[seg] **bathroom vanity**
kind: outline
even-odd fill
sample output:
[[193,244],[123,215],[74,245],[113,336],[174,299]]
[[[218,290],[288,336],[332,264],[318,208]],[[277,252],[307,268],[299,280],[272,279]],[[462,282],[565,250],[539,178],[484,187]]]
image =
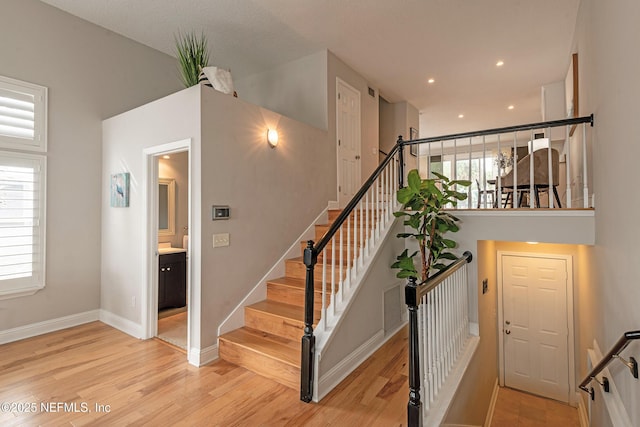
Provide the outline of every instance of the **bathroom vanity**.
[[158,293],[158,310],[169,308],[184,307],[186,304],[186,250],[175,249],[175,251],[160,251],[159,260]]

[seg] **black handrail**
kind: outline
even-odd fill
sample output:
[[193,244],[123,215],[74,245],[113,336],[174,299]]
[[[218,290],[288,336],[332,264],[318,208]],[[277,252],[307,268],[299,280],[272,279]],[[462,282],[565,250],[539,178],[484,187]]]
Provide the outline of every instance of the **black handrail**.
[[582,117],[558,120],[513,126],[476,131],[433,137],[424,138],[408,141],[404,141],[403,144],[408,146],[413,145],[450,140],[492,135],[529,130],[541,129],[546,128],[563,126],[584,123],[589,123],[592,127],[594,124],[594,116],[592,113],[591,115]]
[[579,386],[580,389],[590,394],[592,399],[594,398],[594,393],[593,388],[587,388],[587,386],[591,381],[596,380],[596,376],[614,359],[620,359],[630,370],[634,378],[638,379],[638,363],[632,356],[628,362],[620,357],[620,353],[629,345],[632,340],[640,339],[640,330],[625,332],[612,348],[584,379]]
[[400,189],[403,185],[403,143],[402,136],[399,136],[396,144],[384,160],[375,170],[335,220],[319,241],[315,245],[313,240],[309,240],[303,254],[303,261],[306,267],[305,284],[305,290],[304,333],[301,344],[301,372],[300,399],[305,402],[310,402],[313,395],[313,377],[315,346],[315,337],[313,333],[314,299],[314,268],[317,262],[318,255],[327,245],[359,203],[385,168],[392,160],[397,152],[399,158],[398,173],[398,185]]
[[465,251],[462,256],[435,275],[422,283],[418,284],[415,277],[411,277],[408,284],[405,287],[405,302],[409,311],[409,401],[407,407],[407,414],[408,426],[414,427],[422,425],[422,406],[420,394],[420,370],[418,325],[417,314],[418,307],[421,303],[422,297],[435,288],[447,278],[464,265],[470,262],[473,258],[471,252]]
[[303,260],[306,267],[304,333],[302,338],[301,371],[301,401],[311,402],[313,390],[313,361],[315,349],[315,338],[313,334],[314,296],[314,268],[317,262],[318,255],[328,244],[371,187],[375,181],[397,153],[398,157],[398,188],[402,188],[404,184],[404,147],[418,144],[487,135],[584,123],[590,123],[593,127],[594,119],[593,115],[579,118],[567,119],[485,130],[405,141],[399,136],[396,145],[392,148],[387,156],[358,191],[325,233],[317,243],[310,239],[303,253]]

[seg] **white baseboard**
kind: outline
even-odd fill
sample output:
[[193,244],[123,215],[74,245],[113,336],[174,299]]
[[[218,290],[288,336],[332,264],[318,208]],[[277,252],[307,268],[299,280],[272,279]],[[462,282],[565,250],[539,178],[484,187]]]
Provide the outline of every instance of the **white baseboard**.
[[499,391],[499,387],[498,378],[496,378],[491,398],[487,414],[483,426],[486,427],[490,427],[492,422],[493,415],[494,413],[497,400]]
[[0,344],[4,344],[44,334],[95,321],[99,320],[99,310],[92,310],[85,312],[71,315],[35,323],[14,328],[0,331]]
[[587,409],[582,398],[581,398],[579,399],[578,400],[578,412],[580,424],[581,427],[589,427],[589,418]]
[[[384,330],[380,330],[359,347],[319,378],[317,391],[314,395],[314,401],[318,402],[363,362],[368,358],[381,346],[386,342],[384,335]],[[387,339],[391,338],[394,335],[390,333]]]
[[201,367],[218,359],[219,355],[218,349],[218,345],[216,344],[205,348],[201,350],[196,348],[191,348],[189,351],[188,360],[190,364],[197,367]]
[[139,339],[143,339],[145,335],[144,333],[143,326],[130,320],[124,318],[109,311],[100,308],[99,313],[99,320],[106,324],[115,328],[127,334]]

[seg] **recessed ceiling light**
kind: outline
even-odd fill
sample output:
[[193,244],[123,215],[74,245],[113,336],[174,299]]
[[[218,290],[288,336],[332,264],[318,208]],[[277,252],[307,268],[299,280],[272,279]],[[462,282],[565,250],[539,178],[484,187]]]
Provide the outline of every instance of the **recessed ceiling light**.
[[509,110],[513,110],[514,109],[514,105],[509,105],[508,108]]
[[464,114],[460,114],[459,113],[458,118],[464,118]]
[[504,61],[500,60],[496,63],[497,68],[498,67],[500,67],[504,65]]
[[435,79],[431,78],[429,80],[428,78],[428,83],[431,84],[433,84],[435,81]]
[[168,155],[163,155],[163,159],[170,159],[170,156]]

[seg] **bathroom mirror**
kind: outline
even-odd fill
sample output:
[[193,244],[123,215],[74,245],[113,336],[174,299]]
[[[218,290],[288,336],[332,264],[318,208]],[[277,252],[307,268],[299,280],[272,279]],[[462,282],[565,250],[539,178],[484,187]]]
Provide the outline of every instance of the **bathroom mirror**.
[[158,235],[175,235],[175,179],[159,178],[158,181],[159,185],[158,194]]

